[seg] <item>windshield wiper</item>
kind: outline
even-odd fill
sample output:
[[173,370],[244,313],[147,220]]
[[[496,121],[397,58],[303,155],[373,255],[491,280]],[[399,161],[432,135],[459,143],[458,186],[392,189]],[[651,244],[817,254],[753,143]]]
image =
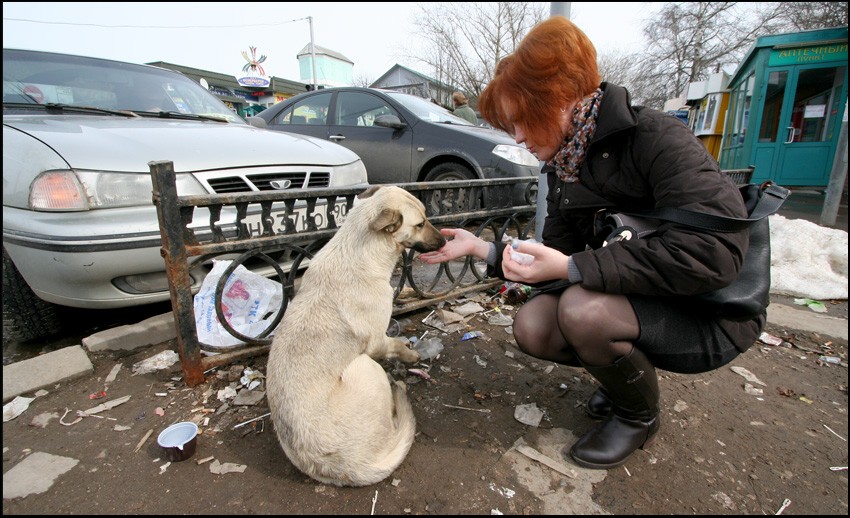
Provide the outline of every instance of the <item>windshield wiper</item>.
[[90,113],[98,113],[124,116],[127,117],[138,117],[140,116],[131,111],[121,110],[114,110],[88,106],[72,105],[60,103],[47,103],[42,105],[25,105],[28,106],[44,106],[48,113],[63,113],[67,111]]
[[228,121],[222,117],[217,117],[195,114],[189,114],[172,111],[160,111],[156,112],[142,112],[140,113],[151,114],[163,118],[193,120],[204,120],[227,123]]

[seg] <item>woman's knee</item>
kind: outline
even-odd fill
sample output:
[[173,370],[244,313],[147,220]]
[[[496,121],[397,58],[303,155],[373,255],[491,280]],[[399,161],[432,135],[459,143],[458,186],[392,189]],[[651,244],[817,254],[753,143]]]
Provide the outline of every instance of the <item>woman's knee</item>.
[[[520,312],[514,320],[513,329],[513,334],[519,348],[525,353],[537,356],[541,350],[548,341],[548,336],[552,329],[547,329],[541,325],[536,325],[531,318],[523,318]],[[551,328],[551,324],[547,327]]]
[[636,339],[639,329],[634,312],[626,297],[594,292],[582,289],[566,290],[559,301],[557,312],[561,334],[579,353],[584,346],[595,347],[611,342]]
[[587,333],[596,334],[604,331],[600,327],[601,299],[594,296],[583,288],[566,290],[560,298],[557,309],[557,319],[561,332],[570,344],[581,340]]
[[553,341],[553,333],[559,334],[555,317],[556,299],[549,302],[536,298],[528,302],[518,311],[513,324],[513,334],[519,348],[527,354],[538,357],[546,356]]
[[531,332],[531,330],[525,331],[515,324],[513,330],[514,337],[519,348],[524,352],[529,353],[529,349],[536,349],[542,341],[542,333]]

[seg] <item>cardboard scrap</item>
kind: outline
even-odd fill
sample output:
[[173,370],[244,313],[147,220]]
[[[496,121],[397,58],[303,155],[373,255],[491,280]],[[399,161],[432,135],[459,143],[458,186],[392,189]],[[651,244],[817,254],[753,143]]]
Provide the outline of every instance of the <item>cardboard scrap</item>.
[[526,445],[517,445],[516,450],[526,456],[545,465],[550,468],[562,474],[572,478],[578,478],[578,473],[561,462],[545,455],[531,447]]
[[210,465],[210,470],[212,473],[219,474],[233,473],[237,472],[240,473],[244,472],[247,467],[246,465],[237,464],[233,463],[221,463],[217,460],[214,460]]
[[131,395],[127,395],[122,397],[107,401],[90,409],[83,412],[84,414],[89,415],[93,415],[109,409],[113,408],[126,402],[131,398]]

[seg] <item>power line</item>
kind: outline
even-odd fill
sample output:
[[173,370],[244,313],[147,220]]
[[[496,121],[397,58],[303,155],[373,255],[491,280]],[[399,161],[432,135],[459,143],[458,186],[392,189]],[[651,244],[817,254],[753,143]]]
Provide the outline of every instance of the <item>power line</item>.
[[198,25],[174,26],[140,25],[112,25],[88,23],[54,22],[16,18],[8,18],[4,17],[3,21],[14,21],[53,25],[84,26],[106,28],[128,28],[151,29],[186,29],[191,28],[204,29],[241,28],[247,28],[259,26],[278,26],[307,19],[306,17],[277,23],[254,23],[242,25],[218,25],[214,26],[206,25],[202,26]]

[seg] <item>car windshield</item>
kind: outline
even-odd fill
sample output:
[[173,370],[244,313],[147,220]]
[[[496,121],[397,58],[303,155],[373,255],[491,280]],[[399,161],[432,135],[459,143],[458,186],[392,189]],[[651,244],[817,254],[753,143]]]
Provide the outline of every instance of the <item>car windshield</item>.
[[387,92],[388,95],[412,112],[419,118],[428,121],[438,123],[448,123],[460,125],[473,126],[470,122],[455,115],[443,107],[423,98],[412,95],[395,92]]
[[47,105],[55,105],[113,111],[130,111],[143,114],[157,114],[167,112],[183,117],[201,116],[236,123],[246,122],[208,91],[184,75],[156,67],[76,56],[4,49],[3,54],[3,103],[17,103]]

